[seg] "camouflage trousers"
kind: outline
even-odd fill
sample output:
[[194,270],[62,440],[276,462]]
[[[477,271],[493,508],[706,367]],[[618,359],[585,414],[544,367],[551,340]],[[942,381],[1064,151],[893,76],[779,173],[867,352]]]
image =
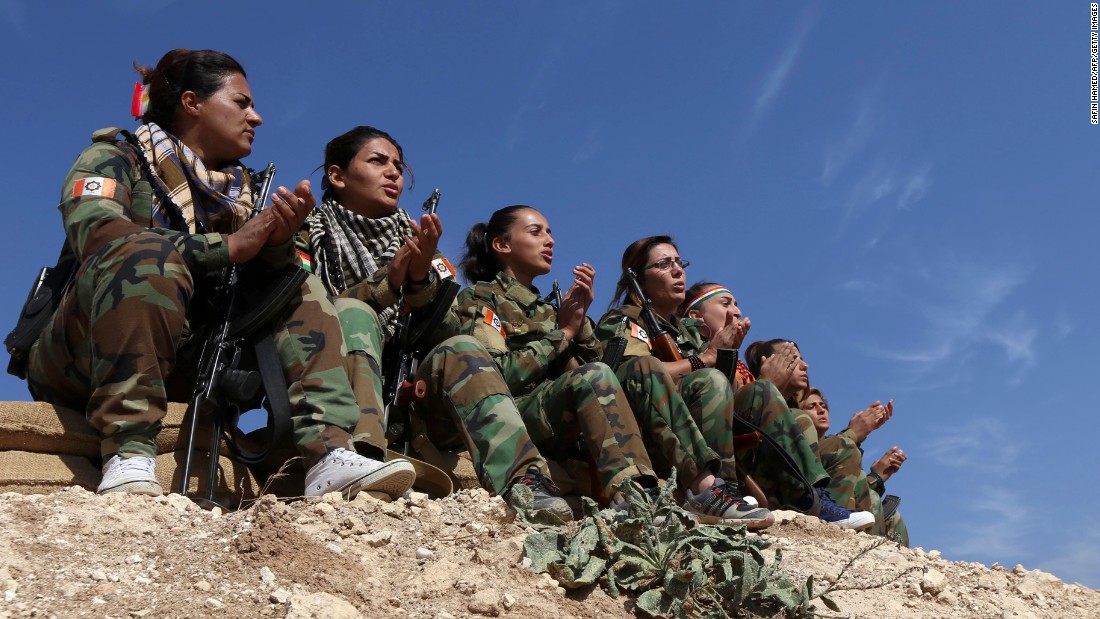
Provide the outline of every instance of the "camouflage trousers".
[[[34,398],[87,412],[90,424],[102,434],[101,455],[156,456],[155,438],[169,400],[187,400],[196,357],[202,343],[197,337],[185,338],[188,327],[186,315],[195,290],[195,280],[174,245],[160,234],[144,231],[122,237],[103,246],[80,266],[73,284],[65,294],[54,317],[30,352],[27,381]],[[293,413],[293,436],[308,466],[336,446],[347,446],[358,413],[346,371],[339,322],[319,280],[311,276],[272,325],[277,353],[283,369]]]
[[[410,434],[422,434],[436,448],[447,451],[467,449],[482,486],[500,495],[532,465],[549,478],[549,466],[532,441],[507,387],[487,350],[472,337],[456,336],[446,340],[428,352],[419,364],[415,378],[424,381],[427,388],[425,397],[412,405]],[[349,354],[349,369],[361,414],[353,433],[355,439],[383,452],[387,447],[383,417],[382,374],[380,366],[384,342],[378,314],[368,305],[356,299],[338,298],[336,302]]]
[[830,477],[829,489],[832,497],[837,504],[850,509],[871,512],[875,517],[875,524],[868,530],[869,534],[893,537],[908,547],[908,531],[899,513],[895,512],[890,519],[885,519],[880,494],[873,489],[862,467],[862,450],[852,438],[844,434],[825,436],[817,442],[819,458]]
[[582,440],[605,497],[612,497],[619,482],[644,476],[655,478],[638,425],[614,372],[606,364],[596,362],[568,370],[556,379],[543,382],[530,393],[516,399],[516,404],[534,442],[546,457],[561,460],[576,456],[578,438]]
[[732,445],[731,408],[732,395],[727,381],[719,375],[725,387],[706,371],[691,373],[677,384],[657,357],[647,355],[627,359],[618,367],[616,374],[642,433],[644,443],[659,474],[664,478],[674,466],[681,485],[688,487],[701,473],[712,473],[724,479],[737,479]]
[[[805,434],[799,416],[809,420],[809,416],[802,411],[789,409],[779,391],[768,381],[758,380],[739,389],[734,397],[736,414],[760,429],[776,442],[780,449],[790,457],[794,465],[812,486],[820,487],[828,485],[828,475],[816,456],[816,432],[812,435]],[[775,498],[774,507],[798,505],[808,491],[801,480],[785,462],[783,457],[766,444],[738,455],[745,471],[752,476],[769,498],[769,504]]]

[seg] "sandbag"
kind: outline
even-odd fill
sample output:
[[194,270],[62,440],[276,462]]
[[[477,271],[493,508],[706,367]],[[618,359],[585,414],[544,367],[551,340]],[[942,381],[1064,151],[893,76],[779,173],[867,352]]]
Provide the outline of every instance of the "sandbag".
[[75,485],[94,492],[100,480],[101,474],[88,458],[73,455],[36,453],[16,450],[0,451],[0,492],[18,492],[24,494],[44,494]]
[[[215,501],[228,508],[235,509],[242,507],[242,502],[253,500],[259,496],[261,489],[257,481],[245,465],[221,455],[218,461],[219,470],[215,495]],[[156,456],[156,478],[166,493],[178,492],[180,488],[180,475],[185,457],[184,451],[179,451]],[[196,451],[192,459],[190,482],[188,486],[189,494],[192,498],[205,495],[209,459],[207,453]]]

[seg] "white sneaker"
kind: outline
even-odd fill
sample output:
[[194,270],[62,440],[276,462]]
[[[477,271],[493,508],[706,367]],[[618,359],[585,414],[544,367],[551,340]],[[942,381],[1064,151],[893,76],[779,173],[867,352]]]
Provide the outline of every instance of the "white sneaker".
[[139,456],[123,458],[116,454],[103,465],[101,482],[97,489],[97,494],[120,492],[151,496],[163,496],[163,490],[156,478],[155,471],[155,460],[150,457]]
[[343,448],[337,448],[330,452],[307,472],[305,480],[305,497],[318,497],[330,492],[341,492],[346,501],[353,499],[360,490],[384,492],[393,498],[401,497],[412,485],[416,477],[413,465],[408,460],[400,459],[383,462],[369,458]]

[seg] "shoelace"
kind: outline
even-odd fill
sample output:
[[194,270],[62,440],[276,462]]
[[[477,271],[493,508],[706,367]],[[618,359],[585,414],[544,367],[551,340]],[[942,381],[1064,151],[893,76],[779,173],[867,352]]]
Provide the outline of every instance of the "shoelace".
[[541,473],[528,471],[518,482],[533,488],[541,488],[550,495],[557,496],[558,488],[543,475]]
[[134,471],[144,473],[152,474],[153,470],[153,460],[146,458],[134,457],[132,458],[120,458],[116,465],[118,472],[127,472]]

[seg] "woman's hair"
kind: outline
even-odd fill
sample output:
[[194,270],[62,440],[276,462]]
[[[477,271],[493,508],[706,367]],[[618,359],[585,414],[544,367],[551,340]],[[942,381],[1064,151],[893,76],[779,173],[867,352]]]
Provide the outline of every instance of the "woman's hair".
[[718,286],[722,285],[715,282],[701,281],[690,286],[685,293],[685,298],[678,311],[678,316],[685,317],[689,309],[688,305],[700,294],[706,290]]
[[745,353],[745,364],[754,377],[759,378],[762,360],[766,357],[771,356],[779,345],[785,343],[791,343],[798,349],[797,343],[786,339],[774,339],[766,341],[756,341],[749,345]]
[[360,125],[326,143],[324,161],[321,167],[322,173],[321,185],[323,192],[322,200],[327,200],[335,197],[333,189],[328,182],[328,170],[333,164],[346,171],[353,158],[362,150],[365,144],[373,139],[380,138],[387,140],[397,149],[399,157],[404,165],[403,172],[407,172],[409,176],[409,189],[413,187],[415,181],[412,170],[407,163],[402,147],[394,138],[384,131],[370,126]]
[[632,243],[624,252],[621,263],[621,274],[616,286],[613,299],[609,307],[615,307],[627,301],[631,295],[627,272],[628,268],[633,269],[639,280],[639,284],[644,287],[644,269],[647,264],[649,253],[654,246],[664,244],[671,245],[679,250],[671,237],[667,235],[658,235],[642,238]]
[[468,232],[466,240],[466,249],[460,263],[460,268],[469,283],[493,280],[502,268],[496,253],[492,248],[492,239],[499,238],[509,239],[509,231],[517,219],[520,211],[534,208],[526,205],[510,205],[494,212],[487,223],[476,223]]
[[237,74],[248,77],[241,65],[226,53],[213,50],[191,50],[182,48],[170,51],[163,56],[154,68],[134,64],[135,70],[141,75],[143,83],[148,85],[149,105],[141,120],[144,124],[155,123],[169,132],[173,131],[181,96],[185,91],[192,91],[205,100],[219,90],[230,75]]
[[811,387],[802,394],[799,404],[800,406],[806,402],[811,395],[816,395],[820,397],[826,410],[829,410],[828,402],[821,390],[815,387]]

